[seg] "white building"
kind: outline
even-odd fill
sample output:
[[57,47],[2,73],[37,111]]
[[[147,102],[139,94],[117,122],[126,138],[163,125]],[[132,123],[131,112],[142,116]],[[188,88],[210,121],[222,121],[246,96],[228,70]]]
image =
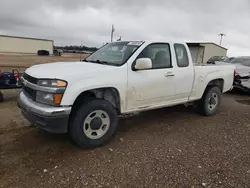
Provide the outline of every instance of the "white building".
[[14,36],[0,35],[0,53],[17,53],[36,54],[38,50],[46,50],[50,52],[50,54],[53,54],[53,40],[42,39],[34,38],[20,37]]
[[205,63],[213,56],[226,56],[227,52],[227,49],[221,46],[211,42],[188,42],[187,44],[189,47],[194,64],[195,63],[200,63],[198,64]]

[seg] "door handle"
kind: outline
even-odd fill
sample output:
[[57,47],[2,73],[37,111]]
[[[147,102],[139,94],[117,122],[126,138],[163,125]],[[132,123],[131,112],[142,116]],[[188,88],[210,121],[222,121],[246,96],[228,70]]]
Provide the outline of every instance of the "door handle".
[[165,72],[165,77],[173,77],[174,75],[174,73],[172,72],[167,72],[166,74]]

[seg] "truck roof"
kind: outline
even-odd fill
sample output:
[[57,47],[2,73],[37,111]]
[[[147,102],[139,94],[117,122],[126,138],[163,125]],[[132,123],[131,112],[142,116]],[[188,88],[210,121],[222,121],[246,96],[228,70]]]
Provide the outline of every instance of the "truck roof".
[[114,41],[114,43],[118,43],[122,42],[120,43],[124,42],[139,43],[144,43],[148,44],[153,43],[172,43],[170,44],[174,43],[176,43],[187,44],[183,41],[181,41],[175,40],[176,41],[168,40],[160,40],[162,41],[156,40],[133,40],[129,41],[130,40],[126,41]]

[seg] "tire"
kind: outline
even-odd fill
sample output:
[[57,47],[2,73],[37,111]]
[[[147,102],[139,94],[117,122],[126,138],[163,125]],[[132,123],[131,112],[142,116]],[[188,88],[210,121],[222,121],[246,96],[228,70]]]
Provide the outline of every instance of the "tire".
[[3,94],[4,93],[0,92],[0,101],[1,103],[4,99]]
[[[198,105],[198,109],[201,114],[205,116],[212,116],[216,114],[220,106],[221,102],[221,91],[219,87],[215,86],[211,86],[206,89],[204,94],[203,95],[202,99],[200,100]],[[210,104],[212,103],[217,103],[215,104]],[[214,98],[215,100],[211,99]]]
[[[79,146],[83,148],[94,148],[102,146],[108,143],[115,134],[118,124],[118,118],[117,111],[110,102],[104,100],[98,99],[93,99],[80,106],[74,114],[73,113],[71,118],[68,130],[69,130],[69,134],[73,142]],[[103,133],[98,135],[95,131],[100,124],[101,119],[101,128],[97,131]],[[107,124],[105,129],[102,129],[106,126],[103,124]],[[102,117],[100,119],[99,113]],[[109,124],[108,122],[109,119]]]

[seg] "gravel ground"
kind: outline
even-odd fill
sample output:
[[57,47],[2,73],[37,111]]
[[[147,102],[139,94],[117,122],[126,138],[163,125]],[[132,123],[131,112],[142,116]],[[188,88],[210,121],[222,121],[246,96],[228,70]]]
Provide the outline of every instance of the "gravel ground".
[[250,105],[250,97],[232,94],[225,94],[221,109],[217,116],[209,117],[200,116],[191,109],[180,106],[147,112],[131,117],[121,119],[117,135],[108,145],[92,150],[85,150],[72,145],[66,135],[53,135],[30,126],[28,122],[24,120],[16,106],[15,101],[17,92],[10,92],[6,101],[0,104],[0,152],[1,156],[0,167],[0,187],[40,187],[44,188],[51,187],[130,187],[186,187],[190,188],[203,187],[235,187],[239,188],[250,187]]

